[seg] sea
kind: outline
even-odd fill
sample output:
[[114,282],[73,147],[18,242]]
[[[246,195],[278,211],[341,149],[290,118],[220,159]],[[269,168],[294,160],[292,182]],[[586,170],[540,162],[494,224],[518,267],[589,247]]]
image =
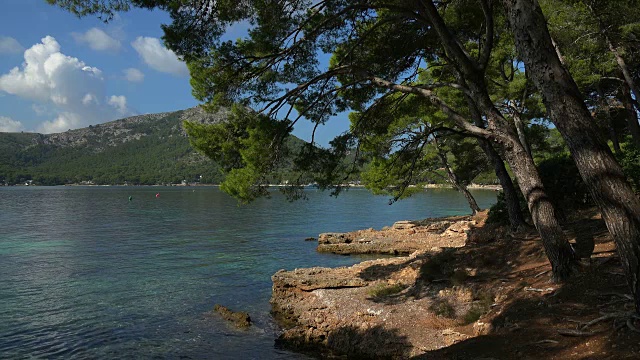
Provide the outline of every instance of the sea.
[[[307,200],[289,202],[275,189],[270,199],[261,199],[244,206],[215,187],[139,187],[129,186],[89,187],[73,186],[43,187],[0,187],[0,359],[307,359],[305,355],[277,348],[274,344],[279,329],[270,315],[271,275],[278,270],[317,266],[335,267],[351,265],[372,257],[320,254],[315,251],[316,242],[304,240],[324,232],[343,232],[369,228],[379,229],[399,221],[470,213],[467,203],[459,193],[449,189],[428,189],[389,206],[389,196],[374,196],[365,189],[353,188],[335,197],[316,189],[306,189]],[[234,310],[248,312],[254,323],[248,330],[237,329],[211,312],[216,303]],[[496,191],[475,189],[473,193],[481,207],[486,208],[496,201]]]

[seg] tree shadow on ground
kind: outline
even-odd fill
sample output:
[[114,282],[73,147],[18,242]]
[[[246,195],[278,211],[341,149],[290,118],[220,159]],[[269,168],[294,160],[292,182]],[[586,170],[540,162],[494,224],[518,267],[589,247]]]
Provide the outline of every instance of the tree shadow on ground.
[[[469,235],[477,240],[462,248],[447,250],[439,254],[427,253],[400,263],[388,265],[373,265],[361,272],[360,277],[369,281],[388,279],[408,265],[420,270],[419,276],[409,288],[399,293],[370,300],[380,303],[395,304],[426,296],[433,296],[443,289],[452,288],[461,283],[478,291],[499,291],[508,293],[508,299],[499,300],[480,316],[480,321],[490,325],[487,335],[473,337],[442,349],[430,351],[416,358],[426,359],[640,359],[640,333],[633,331],[633,326],[640,327],[629,315],[634,309],[619,259],[614,253],[615,247],[601,218],[591,218],[563,224],[567,237],[578,246],[580,241],[586,241],[588,253],[582,256],[590,259],[588,264],[581,264],[572,278],[564,284],[555,284],[550,281],[550,267],[537,234],[531,230],[514,234],[507,239],[499,234]],[[473,336],[475,330],[471,324],[465,325],[461,320],[456,330]],[[458,270],[473,268],[473,274],[458,279],[454,276]],[[588,326],[584,326],[595,319],[602,319]],[[625,325],[631,318],[631,327]]]
[[[631,330],[625,323],[631,318],[625,315],[633,311],[633,302],[628,298],[625,278],[619,274],[620,264],[617,258],[609,261],[592,264],[562,286],[552,285],[556,291],[541,293],[523,291],[521,295],[503,308],[494,310],[498,315],[488,317],[492,330],[488,335],[474,337],[445,348],[428,352],[415,359],[518,359],[640,359],[640,334]],[[602,318],[606,314],[620,314],[620,317]],[[584,326],[594,319],[603,319],[590,325]]]

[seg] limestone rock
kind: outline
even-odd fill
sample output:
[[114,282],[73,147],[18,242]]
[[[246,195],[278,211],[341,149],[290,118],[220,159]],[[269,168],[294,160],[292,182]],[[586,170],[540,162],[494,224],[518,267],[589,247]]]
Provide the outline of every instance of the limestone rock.
[[217,303],[214,307],[214,312],[215,312],[221,315],[223,319],[233,323],[236,327],[241,328],[248,328],[251,324],[251,320],[249,314],[246,312],[235,312],[224,306]]

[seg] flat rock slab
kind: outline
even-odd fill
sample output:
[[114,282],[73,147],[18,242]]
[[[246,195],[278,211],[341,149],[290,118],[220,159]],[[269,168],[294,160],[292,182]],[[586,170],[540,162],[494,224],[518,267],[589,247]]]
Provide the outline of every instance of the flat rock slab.
[[368,229],[345,233],[323,233],[319,235],[317,251],[320,252],[340,254],[376,254],[407,255],[420,250],[426,250],[436,247],[460,247],[466,244],[468,230],[477,225],[477,221],[468,216],[443,219],[428,219],[420,221],[398,221],[392,227],[388,227],[381,230]]

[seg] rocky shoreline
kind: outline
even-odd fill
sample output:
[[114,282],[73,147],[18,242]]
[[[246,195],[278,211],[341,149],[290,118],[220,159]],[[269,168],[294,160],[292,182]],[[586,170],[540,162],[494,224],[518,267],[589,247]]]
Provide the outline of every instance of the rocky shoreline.
[[626,283],[615,247],[599,214],[586,211],[563,226],[570,241],[586,236],[594,239],[595,249],[588,262],[583,263],[569,282],[559,284],[550,282],[550,266],[537,233],[532,228],[513,233],[502,227],[486,224],[487,212],[471,216],[401,222],[377,231],[372,229],[343,233],[320,234],[317,250],[340,254],[380,254],[383,258],[361,262],[350,267],[282,270],[273,275],[272,312],[282,329],[277,342],[278,346],[324,358],[427,359],[512,359],[516,360],[535,359],[579,360],[586,359],[640,359],[640,321],[628,317],[634,310],[633,298],[625,292]]
[[391,226],[378,231],[372,229],[343,233],[327,233],[319,235],[317,251],[341,254],[389,254],[402,256],[365,261],[350,267],[330,268],[317,267],[290,271],[282,270],[273,275],[272,312],[284,329],[278,340],[279,344],[287,348],[330,355],[345,355],[349,357],[405,358],[422,354],[427,351],[441,348],[486,331],[481,322],[467,326],[463,330],[452,320],[439,315],[437,307],[446,302],[450,307],[445,310],[458,314],[465,314],[473,306],[475,299],[472,291],[462,287],[448,286],[449,277],[460,269],[440,269],[437,261],[445,260],[453,249],[465,246],[470,235],[470,230],[483,225],[486,217],[484,213],[474,218],[467,216],[398,222]]

